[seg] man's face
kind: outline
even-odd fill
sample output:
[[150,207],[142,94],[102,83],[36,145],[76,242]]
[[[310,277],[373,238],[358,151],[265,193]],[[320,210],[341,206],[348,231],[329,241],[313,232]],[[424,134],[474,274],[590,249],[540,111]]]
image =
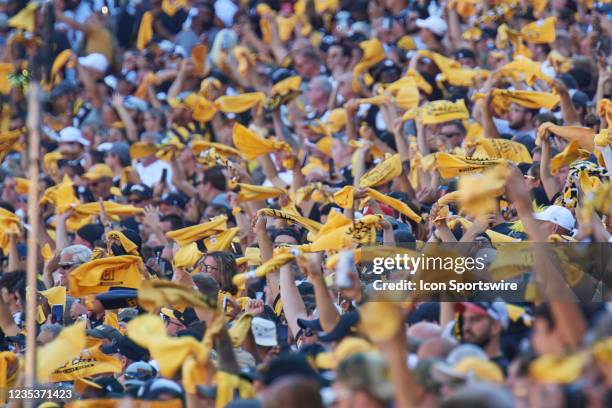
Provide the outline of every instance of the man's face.
[[465,342],[468,343],[477,345],[484,348],[492,339],[494,322],[489,316],[473,311],[465,310],[463,314],[463,334]]
[[107,177],[102,177],[96,180],[92,180],[88,181],[88,187],[96,199],[103,198],[103,199],[107,198],[110,194],[110,189],[112,186],[112,179]]
[[307,97],[308,101],[311,106],[318,106],[327,102],[328,95],[326,93],[322,88],[315,84],[309,83],[307,91]]
[[131,194],[128,198],[128,202],[132,205],[139,208],[143,208],[152,203],[150,199],[146,199],[137,194]]
[[160,203],[160,210],[161,214],[165,216],[168,215],[181,215],[181,210],[179,207],[172,205],[164,203]]
[[58,265],[58,270],[60,278],[60,285],[68,285],[68,277],[71,271],[75,269],[78,265],[73,261],[73,255],[69,254],[63,254],[60,258]]
[[208,205],[210,206],[207,206],[204,212],[203,217],[206,219],[210,219],[216,217],[220,215],[227,215],[226,211],[222,207],[213,205]]
[[343,56],[342,49],[340,46],[334,45],[329,48],[327,55],[326,62],[328,69],[332,70],[337,67],[342,67],[343,69],[348,61],[348,57]]
[[185,326],[177,319],[176,318],[164,317],[164,320],[166,324],[166,331],[169,336],[175,336],[177,332],[178,332],[185,329]]
[[461,131],[459,127],[455,125],[442,125],[439,131],[439,135],[441,138],[447,149],[452,149],[461,146],[462,142],[465,137],[465,133]]
[[83,154],[83,148],[80,143],[76,142],[64,142],[59,144],[59,151],[62,153],[63,157],[69,160],[73,160],[76,159]]
[[509,118],[508,116],[509,124],[510,128],[517,130],[523,128],[528,124],[527,122],[528,116],[526,108],[520,106],[512,103],[509,113]]

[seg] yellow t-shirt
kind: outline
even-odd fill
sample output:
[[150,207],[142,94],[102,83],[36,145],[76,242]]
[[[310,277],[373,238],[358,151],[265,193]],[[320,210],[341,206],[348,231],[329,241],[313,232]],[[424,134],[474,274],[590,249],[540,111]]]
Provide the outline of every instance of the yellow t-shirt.
[[92,53],[101,53],[107,58],[109,65],[113,65],[114,56],[113,49],[113,41],[112,34],[105,28],[101,28],[99,29],[91,30],[87,32],[85,51],[86,56]]

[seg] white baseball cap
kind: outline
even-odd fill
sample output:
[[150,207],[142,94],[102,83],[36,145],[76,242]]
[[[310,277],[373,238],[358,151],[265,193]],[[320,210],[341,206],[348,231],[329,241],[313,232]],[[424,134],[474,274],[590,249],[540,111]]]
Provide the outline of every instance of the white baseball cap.
[[78,128],[70,126],[72,127],[67,127],[63,129],[59,132],[59,138],[58,143],[78,143],[86,147],[90,145],[90,142],[83,137],[81,132]]
[[425,19],[417,19],[416,22],[417,27],[430,30],[432,32],[437,35],[442,36],[446,33],[448,28],[447,24],[444,19],[438,16],[432,15]]
[[260,346],[267,347],[273,347],[278,345],[277,341],[276,330],[276,325],[273,321],[259,317],[253,317],[251,324],[251,330],[254,337],[255,343]]
[[108,68],[109,63],[107,58],[103,54],[99,53],[92,53],[86,56],[78,58],[78,62],[82,67],[93,69],[100,72],[104,73]]
[[545,221],[551,222],[569,231],[573,230],[575,223],[575,219],[571,212],[566,208],[561,206],[555,205],[551,205],[544,210],[538,213],[534,213],[534,217],[536,220]]

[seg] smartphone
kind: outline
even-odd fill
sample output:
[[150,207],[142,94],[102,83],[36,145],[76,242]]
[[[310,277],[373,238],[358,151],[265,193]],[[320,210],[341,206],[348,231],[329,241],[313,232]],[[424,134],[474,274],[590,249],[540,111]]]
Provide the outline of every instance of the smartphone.
[[336,277],[335,282],[337,288],[342,289],[352,288],[352,282],[349,276],[349,272],[353,269],[354,265],[354,258],[352,250],[345,250],[340,253],[340,256],[338,261],[338,265],[335,276]]
[[164,168],[162,171],[162,173],[160,181],[162,183],[166,183],[167,181],[167,172],[168,174],[167,168]]
[[56,323],[63,324],[63,309],[64,309],[63,305],[52,305],[51,310],[51,319],[52,323]]

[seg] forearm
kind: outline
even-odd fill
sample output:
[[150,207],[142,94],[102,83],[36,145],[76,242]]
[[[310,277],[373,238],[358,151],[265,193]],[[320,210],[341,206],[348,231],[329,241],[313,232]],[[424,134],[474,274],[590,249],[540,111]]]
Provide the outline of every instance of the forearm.
[[127,138],[132,142],[136,142],[139,140],[138,135],[138,131],[136,126],[131,116],[127,111],[121,104],[115,107],[118,114],[121,120],[125,127],[126,133]]
[[19,258],[19,254],[17,250],[17,236],[12,233],[9,237],[9,242],[8,261],[7,272],[12,272],[16,271],[20,269],[20,265],[21,263]]
[[501,137],[493,119],[492,108],[485,103],[481,108],[482,110],[482,125],[485,137],[492,138],[499,138]]
[[285,182],[281,180],[279,176],[275,166],[272,160],[269,155],[261,156],[257,159],[261,166],[265,176],[275,187],[282,188],[288,188]]
[[183,86],[185,75],[186,75],[185,70],[181,69],[178,73],[175,79],[172,83],[168,91],[167,98],[169,100],[175,98],[177,98],[181,91]]
[[419,151],[423,157],[429,154],[430,150],[427,144],[425,136],[425,129],[423,124],[419,122],[416,123],[416,128],[417,146],[419,150]]
[[237,362],[232,343],[227,328],[223,327],[221,331],[215,338],[215,348],[217,352],[218,360],[218,370],[236,375],[240,374],[240,368]]
[[60,251],[70,245],[65,223],[65,219],[62,218],[56,222],[56,251]]
[[312,282],[314,289],[316,305],[322,327],[325,332],[329,332],[333,330],[336,325],[339,318],[338,312],[329,293],[323,276],[320,275],[312,280]]
[[292,263],[288,263],[281,267],[280,272],[280,296],[283,305],[283,309],[289,328],[294,336],[299,332],[299,327],[297,323],[297,318],[307,318],[306,309],[295,282],[292,269]]
[[543,141],[541,148],[540,176],[544,190],[548,199],[551,201],[558,191],[558,187],[557,183],[552,174],[550,164],[550,145],[548,141]]
[[575,108],[572,102],[568,92],[560,92],[560,104],[564,125],[569,126],[581,126],[580,117]]

